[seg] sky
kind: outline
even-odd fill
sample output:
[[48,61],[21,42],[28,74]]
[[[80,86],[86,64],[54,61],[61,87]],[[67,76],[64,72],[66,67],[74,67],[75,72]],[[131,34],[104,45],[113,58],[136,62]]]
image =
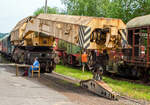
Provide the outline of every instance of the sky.
[[[12,29],[17,23],[19,21],[25,17],[32,15],[33,15],[33,12],[39,8],[45,5],[45,0],[0,0],[0,33],[6,33],[11,31]],[[53,7],[64,8],[64,5],[61,4],[61,0],[47,0],[48,2],[48,6]]]

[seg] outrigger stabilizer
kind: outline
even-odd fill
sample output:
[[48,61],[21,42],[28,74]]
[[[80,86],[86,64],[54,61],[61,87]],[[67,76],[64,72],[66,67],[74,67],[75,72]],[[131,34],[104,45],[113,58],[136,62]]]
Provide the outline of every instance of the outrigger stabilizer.
[[81,87],[85,88],[94,93],[98,95],[106,98],[112,100],[118,100],[117,96],[112,90],[106,83],[102,81],[102,74],[99,72],[94,72],[93,77],[93,79],[92,79],[81,81],[80,82]]

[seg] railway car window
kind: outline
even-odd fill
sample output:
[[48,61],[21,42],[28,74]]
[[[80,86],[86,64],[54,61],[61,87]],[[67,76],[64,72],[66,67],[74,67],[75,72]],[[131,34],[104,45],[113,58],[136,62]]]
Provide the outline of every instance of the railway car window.
[[135,32],[136,33],[140,33],[140,29],[136,29]]
[[147,44],[147,37],[146,37],[143,35],[141,35],[140,38],[140,44],[145,45]]
[[133,34],[133,32],[134,31],[130,30],[128,32],[128,42],[131,46],[132,45],[133,37],[132,38]]
[[139,45],[140,38],[139,34],[136,34],[135,37],[135,43],[133,44],[138,45]]
[[134,33],[135,37],[135,43],[134,43],[137,47],[139,45],[140,39],[140,30],[138,29],[136,29]]
[[139,56],[139,47],[134,47],[134,54],[135,56]]

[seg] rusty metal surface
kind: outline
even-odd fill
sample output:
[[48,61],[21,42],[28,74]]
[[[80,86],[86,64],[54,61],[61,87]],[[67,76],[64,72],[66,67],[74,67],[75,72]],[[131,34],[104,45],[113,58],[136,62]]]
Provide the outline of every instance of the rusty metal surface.
[[19,40],[19,33],[20,35],[19,30],[23,25],[24,23],[28,21],[31,17],[32,16],[29,16],[25,18],[18,22],[16,25],[12,30],[10,34],[11,34],[11,41],[18,40]]
[[91,80],[93,79],[89,80],[81,81],[80,83],[82,87],[87,89],[92,92],[100,96],[113,100],[118,100],[116,93],[114,93],[110,87],[105,83],[102,81]]
[[62,39],[68,42],[75,43],[75,37],[77,36],[78,30],[78,26],[76,25],[70,24],[66,24],[58,22],[57,23],[52,21],[40,19],[34,18],[33,17],[29,23],[28,21],[28,25],[27,23],[26,29],[23,35],[23,37],[25,37],[29,34],[28,33],[33,31],[36,32],[41,32],[49,36],[52,36],[56,38]]
[[[85,88],[94,93],[100,96],[102,96],[109,99],[113,100],[117,100],[117,94],[112,91],[112,90],[105,82],[101,81],[91,80],[92,79],[88,80],[80,80],[67,76],[65,76],[61,74],[59,74],[55,72],[54,71],[52,76],[54,76],[61,79],[71,82],[76,84],[80,83],[81,87]],[[48,75],[47,73],[46,75]]]
[[42,19],[46,20],[59,22],[72,24],[81,25],[86,25],[94,18],[92,17],[82,16],[78,16],[66,15],[52,14],[41,14],[37,16],[38,19]]
[[[27,24],[20,24],[24,22],[25,23],[25,19],[18,23],[18,25],[13,29],[17,29],[16,31],[12,31],[11,34],[11,41],[19,40],[20,41],[27,36],[31,36],[29,35],[33,32],[43,33],[49,36],[63,40],[81,47],[86,49],[90,49],[113,48],[120,47],[122,42],[120,41],[123,39],[125,39],[126,35],[118,32],[123,31],[126,29],[126,25],[120,19],[106,18],[93,17],[81,16],[61,15],[55,14],[41,14],[37,16],[30,18],[30,20],[26,22]],[[105,33],[104,37],[106,37],[106,42],[102,44],[100,44],[96,42],[90,42],[93,32],[94,32],[96,36],[96,30],[102,31]],[[118,44],[119,43],[120,44],[116,45],[116,40]],[[93,41],[97,40],[98,39],[94,39]],[[122,39],[120,38],[123,36],[124,36]],[[102,40],[104,39],[100,39],[98,40]],[[100,35],[102,34],[100,33],[99,33]],[[96,48],[94,47],[95,45],[96,47]],[[19,27],[21,28],[16,28]]]
[[121,19],[110,18],[98,17],[81,16],[67,15],[51,14],[50,14],[41,14],[39,15],[35,18],[40,19],[42,19],[43,20],[57,22],[69,24],[81,25],[85,26],[89,26],[97,28],[99,27],[102,28],[110,26],[117,27],[119,29],[124,29],[126,26]]
[[[111,44],[109,43],[113,36],[119,36],[118,30],[125,30],[126,26],[120,19],[102,18],[95,17],[79,16],[62,15],[50,14],[40,14],[40,15],[36,17],[31,19],[27,24],[26,29],[23,34],[23,37],[25,37],[29,34],[28,33],[35,31],[33,32],[41,32],[49,36],[52,36],[76,45],[79,45],[79,41],[84,40],[83,43],[84,44],[90,44],[90,46],[87,47],[87,49],[92,49],[93,47],[92,43],[91,45],[90,43],[90,37],[95,29],[101,29],[103,30],[108,29],[111,31],[107,32],[111,35],[110,36],[107,41],[107,44],[105,44],[105,47],[114,47],[113,43]],[[82,28],[85,27],[87,28],[83,30],[87,31],[89,26],[90,30],[89,32],[88,30],[88,37],[83,37],[86,35],[83,35],[81,38],[81,34],[86,34],[83,32],[82,32],[81,28]],[[88,40],[89,42],[85,42],[87,41],[86,38],[89,38]],[[95,48],[98,49],[99,49],[99,47]],[[108,37],[107,35],[104,37]],[[115,40],[119,40],[121,39],[117,39]],[[85,47],[86,49],[85,45],[84,46]],[[99,46],[98,44],[97,46]]]

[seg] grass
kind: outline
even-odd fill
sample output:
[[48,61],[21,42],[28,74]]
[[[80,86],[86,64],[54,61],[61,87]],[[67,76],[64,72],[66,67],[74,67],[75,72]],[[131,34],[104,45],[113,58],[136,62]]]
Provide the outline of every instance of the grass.
[[56,68],[55,72],[65,75],[73,77],[79,79],[84,80],[91,79],[92,78],[92,74],[90,72],[86,72],[85,70],[84,74],[81,70],[77,69],[75,69],[60,65],[57,65]]
[[150,86],[140,85],[142,84],[137,84],[125,81],[114,80],[108,77],[104,77],[104,81],[115,91],[121,94],[122,95],[123,95],[137,99],[142,99],[150,101]]
[[[138,99],[142,99],[150,101],[150,86],[147,86],[139,84],[132,83],[125,81],[121,81],[112,79],[108,77],[105,77],[104,75],[103,80],[104,81],[114,90],[112,91],[114,91],[122,95],[123,95],[133,98]],[[57,65],[56,68],[55,72],[68,76],[69,76],[79,79],[84,80],[91,79],[92,77],[92,73],[85,71],[84,73],[79,69],[75,69],[68,67],[63,66],[61,65]]]

